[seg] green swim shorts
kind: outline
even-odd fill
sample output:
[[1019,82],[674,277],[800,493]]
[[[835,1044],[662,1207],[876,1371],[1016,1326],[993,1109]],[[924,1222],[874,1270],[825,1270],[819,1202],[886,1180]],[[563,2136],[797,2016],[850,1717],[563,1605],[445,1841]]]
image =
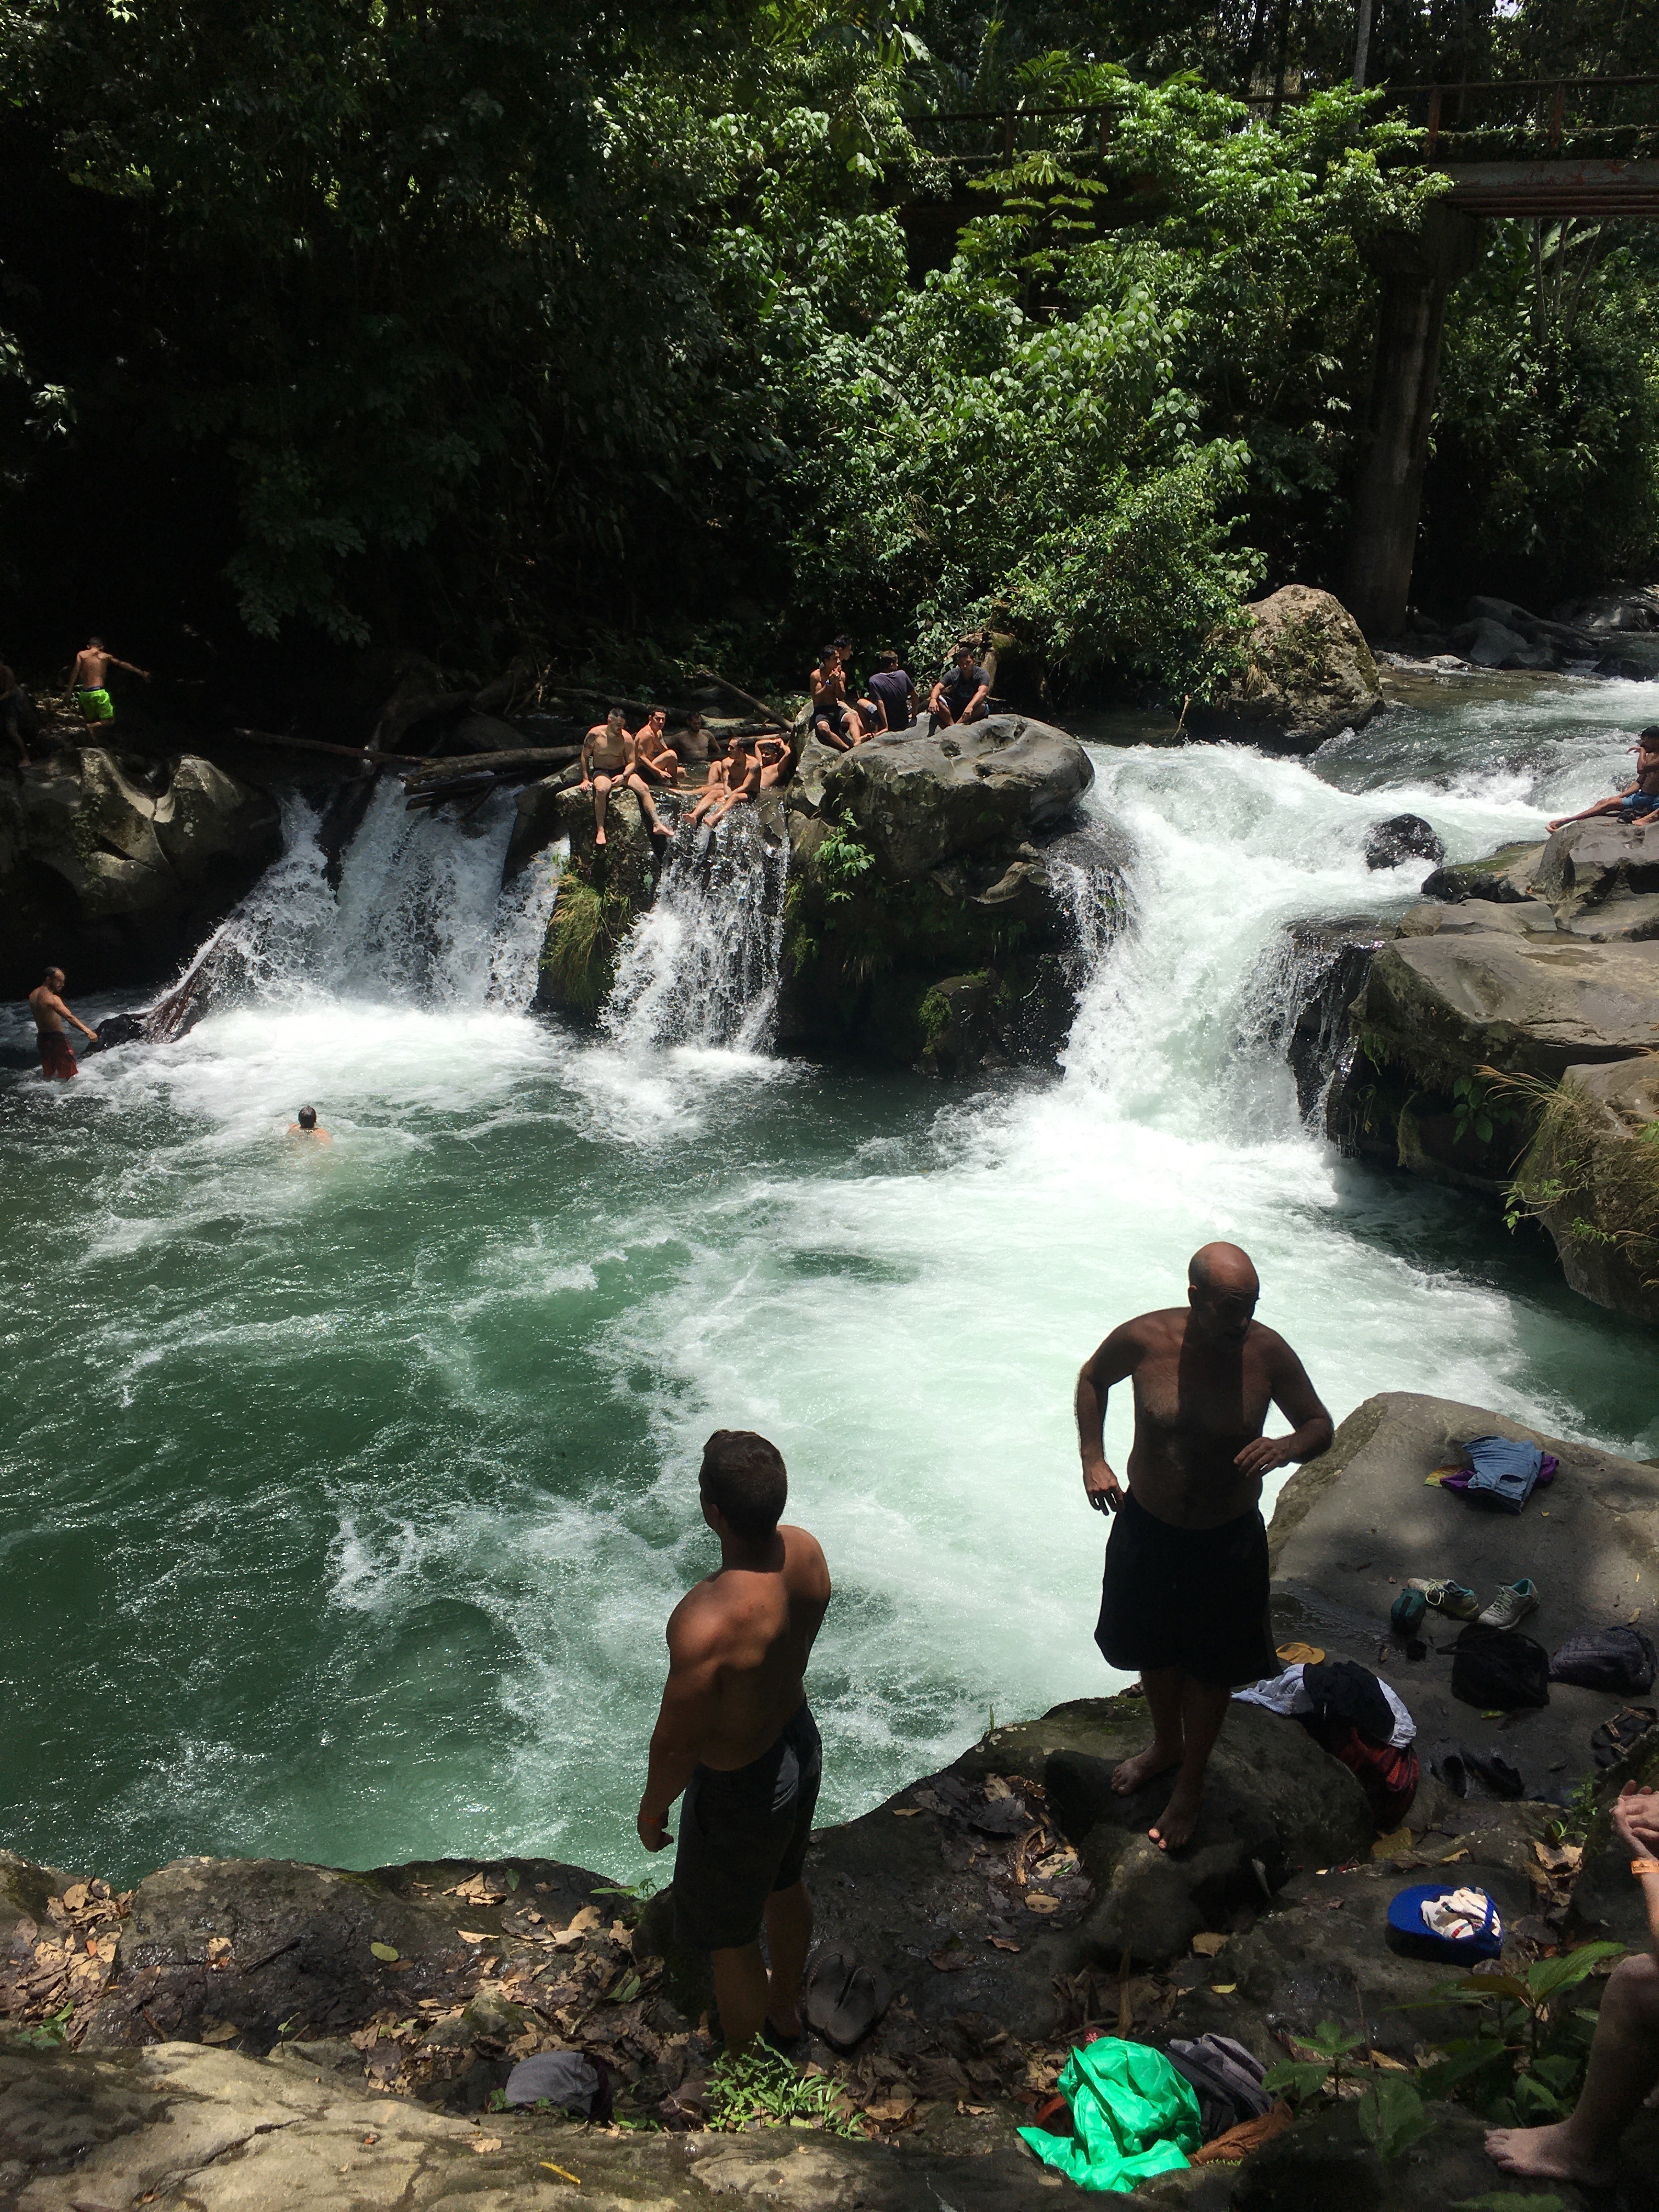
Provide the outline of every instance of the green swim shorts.
[[80,708],[84,720],[90,724],[114,719],[113,703],[106,689],[100,688],[94,690],[82,689],[78,693]]

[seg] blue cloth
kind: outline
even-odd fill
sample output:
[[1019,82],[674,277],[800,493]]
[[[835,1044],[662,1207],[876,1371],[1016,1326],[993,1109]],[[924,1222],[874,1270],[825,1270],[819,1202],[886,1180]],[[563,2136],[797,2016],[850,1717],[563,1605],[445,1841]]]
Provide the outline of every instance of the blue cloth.
[[1638,817],[1649,814],[1659,809],[1659,795],[1638,792],[1628,796],[1623,800],[1620,811],[1626,819],[1634,819]]
[[1464,1448],[1464,1463],[1474,1469],[1466,1495],[1510,1513],[1519,1514],[1528,1500],[1541,1471],[1544,1455],[1536,1443],[1488,1435],[1468,1441]]

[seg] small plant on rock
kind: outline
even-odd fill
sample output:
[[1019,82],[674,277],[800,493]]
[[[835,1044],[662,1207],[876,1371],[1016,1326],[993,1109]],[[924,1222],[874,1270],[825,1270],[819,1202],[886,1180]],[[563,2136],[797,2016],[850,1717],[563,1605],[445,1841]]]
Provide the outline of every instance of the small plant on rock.
[[1594,2011],[1563,2004],[1565,1996],[1600,1967],[1623,1955],[1624,1946],[1603,1941],[1536,1960],[1522,1974],[1469,1973],[1442,1984],[1413,2009],[1455,2001],[1477,2014],[1477,2033],[1449,2042],[1445,2057],[1424,2070],[1421,2087],[1431,2096],[1455,2094],[1499,2124],[1532,2124],[1562,2118],[1571,2109],[1582,2084],[1596,2016]]
[[861,2134],[854,2115],[846,2106],[839,2084],[825,2074],[805,2075],[780,2053],[763,2045],[735,2056],[726,2052],[710,2070],[706,2107],[708,2129],[735,2133],[750,2126],[813,2128],[850,2137]]

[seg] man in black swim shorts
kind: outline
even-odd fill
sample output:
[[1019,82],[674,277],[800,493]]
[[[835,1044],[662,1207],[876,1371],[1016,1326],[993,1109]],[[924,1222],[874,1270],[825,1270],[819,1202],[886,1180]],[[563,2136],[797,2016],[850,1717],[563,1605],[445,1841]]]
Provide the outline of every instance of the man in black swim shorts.
[[[820,1739],[805,1697],[805,1667],[831,1595],[829,1572],[818,1544],[804,1528],[779,1525],[788,1488],[784,1462],[774,1446],[754,1432],[719,1431],[707,1441],[699,1483],[703,1518],[720,1540],[721,1566],[684,1597],[668,1621],[669,1674],[651,1744],[647,1779],[635,1824],[647,1850],[660,1850],[672,1839],[665,1824],[671,1804],[684,1790],[672,1889],[677,1938],[710,1954],[722,2031],[728,2051],[740,2051],[759,2035],[784,2051],[799,2044],[801,1984],[812,1930],[812,1907],[802,1875],[820,1780]],[[770,1955],[769,1974],[757,1940],[763,1923]]]
[[[1116,1767],[1112,1786],[1127,1796],[1161,1773],[1175,1771],[1174,1789],[1150,1836],[1167,1850],[1188,1843],[1198,1822],[1206,1765],[1233,1690],[1278,1669],[1270,1627],[1268,1550],[1259,1503],[1265,1474],[1324,1452],[1334,1426],[1297,1357],[1283,1339],[1253,1319],[1260,1284],[1248,1255],[1232,1244],[1209,1243],[1189,1261],[1188,1307],[1148,1312],[1115,1328],[1079,1371],[1075,1406],[1085,1492],[1092,1506],[1115,1516],[1107,1550],[1097,1642],[1109,1666],[1139,1672],[1155,1732],[1151,1747]],[[1103,1416],[1109,1387],[1132,1376],[1136,1420],[1126,1492],[1103,1457]],[[1261,1435],[1270,1401],[1296,1426],[1291,1436],[1269,1441]]]

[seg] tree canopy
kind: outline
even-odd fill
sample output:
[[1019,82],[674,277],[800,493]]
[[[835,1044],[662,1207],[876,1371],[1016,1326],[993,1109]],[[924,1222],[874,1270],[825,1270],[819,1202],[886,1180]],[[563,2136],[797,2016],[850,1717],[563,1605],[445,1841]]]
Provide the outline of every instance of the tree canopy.
[[[9,0],[0,9],[0,472],[8,505],[0,579],[8,656],[27,662],[27,638],[124,619],[153,639],[309,650],[406,643],[480,672],[526,647],[594,668],[732,654],[752,670],[789,673],[826,630],[847,625],[930,653],[962,623],[1000,611],[1061,680],[1188,680],[1218,621],[1255,587],[1337,574],[1375,331],[1374,236],[1415,225],[1435,191],[1404,125],[1352,89],[1353,11],[1321,0],[1013,0],[1000,12],[934,0],[738,0],[697,7],[559,1]],[[1653,251],[1633,228],[1493,224],[1481,264],[1454,299],[1422,573],[1434,589],[1554,592],[1650,560],[1659,535]],[[1625,10],[1377,0],[1371,55],[1376,70],[1503,72],[1649,59]],[[952,118],[1014,110],[1012,125]]]

